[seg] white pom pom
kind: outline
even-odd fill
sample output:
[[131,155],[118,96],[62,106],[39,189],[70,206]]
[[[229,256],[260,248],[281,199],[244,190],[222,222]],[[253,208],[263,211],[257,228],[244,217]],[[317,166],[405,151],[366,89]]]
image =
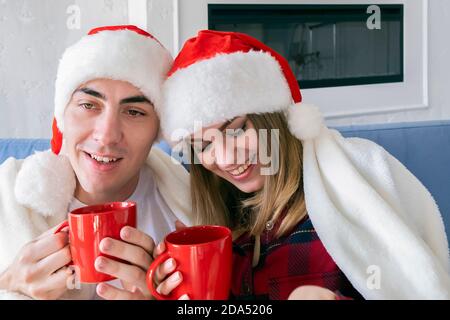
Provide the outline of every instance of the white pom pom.
[[289,128],[292,134],[302,141],[307,140],[313,139],[319,135],[324,127],[323,117],[318,107],[302,103],[296,103],[298,104],[291,105],[287,111],[288,122]]
[[62,155],[57,156],[49,150],[44,152],[38,152],[31,156],[25,159],[16,179],[15,190],[16,197],[19,203],[38,212],[47,217],[59,215],[66,216],[68,206],[73,196],[76,185],[75,175],[68,158]]

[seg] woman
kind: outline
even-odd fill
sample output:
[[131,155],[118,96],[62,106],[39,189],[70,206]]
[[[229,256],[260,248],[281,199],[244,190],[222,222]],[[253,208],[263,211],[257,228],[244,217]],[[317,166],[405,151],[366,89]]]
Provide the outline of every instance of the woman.
[[193,208],[199,224],[218,224],[230,226],[234,233],[234,257],[232,293],[237,298],[260,298],[285,299],[289,297],[333,298],[362,296],[367,299],[449,299],[448,246],[441,216],[431,195],[407,169],[378,145],[364,139],[345,139],[336,131],[326,128],[317,108],[300,104],[301,96],[297,81],[286,60],[272,49],[246,34],[228,32],[200,31],[197,37],[188,40],[176,59],[165,84],[164,108],[160,110],[162,131],[167,140],[183,147],[188,143],[192,152],[191,181]]

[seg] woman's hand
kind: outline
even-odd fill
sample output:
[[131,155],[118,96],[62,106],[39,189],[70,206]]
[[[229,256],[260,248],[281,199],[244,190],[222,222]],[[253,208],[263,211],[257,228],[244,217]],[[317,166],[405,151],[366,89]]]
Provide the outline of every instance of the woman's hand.
[[75,276],[70,268],[65,267],[71,260],[71,255],[68,243],[68,237],[67,228],[61,232],[53,234],[57,227],[50,229],[34,240],[24,246],[19,252],[10,266],[1,275],[0,288],[10,291],[22,294],[34,299],[46,299],[51,300],[60,298],[69,288],[69,284],[73,283]]
[[[176,268],[176,261],[172,258],[168,258],[165,262],[161,263],[155,270],[154,286],[156,287],[156,291],[160,294],[165,296],[168,295],[183,281],[183,277],[180,271],[173,272]],[[164,252],[166,248],[164,242],[162,242],[155,248],[154,255],[155,258]],[[184,299],[185,297],[181,297]]]
[[[177,271],[177,272],[172,273],[176,268],[176,261],[172,258],[170,258],[158,266],[155,272],[155,279],[153,279],[155,288],[157,292],[162,295],[168,295],[182,282],[183,278],[181,273]],[[165,245],[163,240],[156,248],[153,253],[154,259],[161,254],[166,250]],[[177,220],[175,224],[176,230],[180,230],[187,227],[184,224]],[[186,300],[190,298],[185,294],[178,298],[181,300]]]
[[336,296],[333,292],[328,289],[317,286],[312,286],[308,285],[306,286],[301,286],[297,288],[289,295],[288,300],[336,300]]

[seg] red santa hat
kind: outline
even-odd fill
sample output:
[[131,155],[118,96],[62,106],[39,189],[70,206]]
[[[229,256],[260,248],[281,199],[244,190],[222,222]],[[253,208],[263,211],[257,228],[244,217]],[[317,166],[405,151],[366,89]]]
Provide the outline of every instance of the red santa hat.
[[243,33],[203,30],[195,37],[187,41],[174,62],[165,85],[164,109],[160,111],[162,133],[166,140],[173,141],[184,137],[178,134],[172,137],[173,133],[180,129],[187,134],[193,132],[195,122],[199,121],[205,126],[221,122],[243,114],[283,111],[287,113],[291,131],[300,139],[311,139],[318,135],[323,125],[322,118],[317,108],[301,104],[302,97],[297,80],[286,59],[272,49],[256,39]]
[[52,150],[55,154],[59,154],[62,145],[64,128],[63,116],[66,107],[73,93],[81,84],[94,79],[103,78],[126,81],[134,85],[157,107],[160,103],[162,86],[172,62],[172,58],[170,54],[155,37],[143,30],[131,25],[107,26],[93,29],[84,37],[65,51],[59,63],[55,85],[53,135],[51,142]]

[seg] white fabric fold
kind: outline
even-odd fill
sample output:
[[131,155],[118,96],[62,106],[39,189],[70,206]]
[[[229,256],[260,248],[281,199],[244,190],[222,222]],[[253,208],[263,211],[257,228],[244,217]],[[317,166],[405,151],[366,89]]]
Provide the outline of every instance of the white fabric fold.
[[435,201],[426,189],[403,165],[380,146],[370,141],[357,138],[343,138],[338,131],[324,129],[318,137],[303,142],[304,164],[304,187],[307,210],[319,236],[329,253],[357,290],[367,299],[450,299],[449,255],[448,244],[443,222]]

